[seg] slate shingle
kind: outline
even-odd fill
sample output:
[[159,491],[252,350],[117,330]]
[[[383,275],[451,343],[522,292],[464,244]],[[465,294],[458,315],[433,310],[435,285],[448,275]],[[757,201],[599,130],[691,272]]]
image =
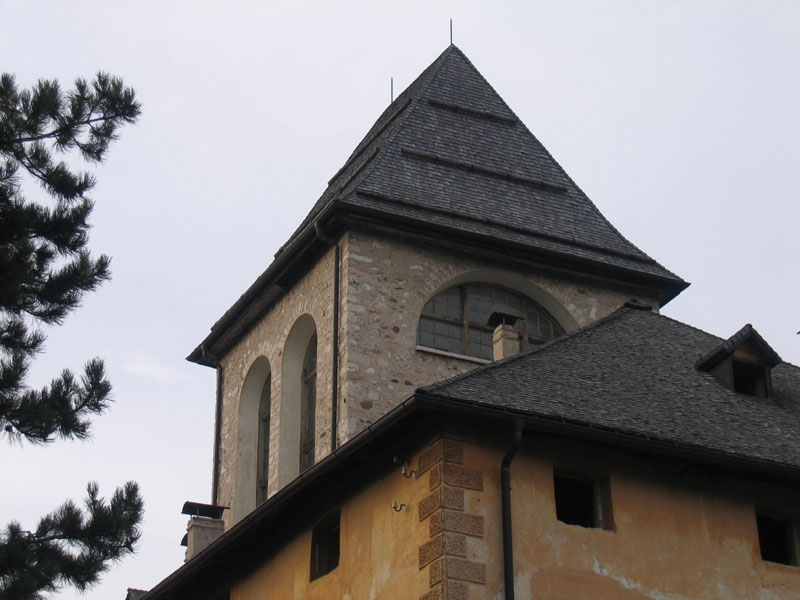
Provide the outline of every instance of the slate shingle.
[[269,303],[279,272],[295,262],[314,233],[312,226],[336,215],[356,215],[478,247],[487,248],[559,268],[570,268],[592,275],[608,276],[651,291],[663,306],[688,285],[628,241],[610,224],[457,47],[451,45],[387,108],[336,174],[303,222],[276,254],[276,260],[213,326],[210,334],[190,355],[188,359],[208,365],[254,322]]
[[772,369],[773,398],[765,399],[731,392],[709,374],[696,368],[697,360],[724,342],[719,338],[650,311],[624,308],[605,319],[526,354],[481,368],[464,375],[420,389],[425,394],[457,401],[507,408],[533,416],[563,419],[584,427],[599,427],[688,448],[696,448],[800,469],[800,368],[783,362]]
[[525,248],[535,254],[556,255],[567,261],[574,259],[666,281],[676,294],[686,284],[623,237],[602,215],[457,47],[451,45],[389,106],[332,181],[305,220],[279,254],[334,200],[345,209],[361,210],[488,239]]

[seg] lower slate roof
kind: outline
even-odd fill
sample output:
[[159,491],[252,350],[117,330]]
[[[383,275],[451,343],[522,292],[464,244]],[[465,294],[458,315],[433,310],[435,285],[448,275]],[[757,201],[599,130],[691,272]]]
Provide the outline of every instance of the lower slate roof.
[[800,469],[800,368],[783,362],[772,369],[773,397],[766,399],[732,392],[708,374],[695,368],[698,360],[725,340],[646,309],[625,307],[601,321],[556,340],[526,354],[495,363],[445,381],[420,389],[418,393],[435,400],[463,403],[571,424],[575,430],[597,430],[731,458],[731,460]]
[[471,423],[507,432],[510,447],[513,429],[522,423],[525,435],[560,435],[701,465],[731,473],[789,484],[800,484],[800,368],[783,362],[772,369],[773,399],[764,399],[736,394],[719,384],[712,376],[695,368],[696,362],[724,340],[631,303],[606,318],[526,353],[417,390],[415,394],[285,486],[204,550],[148,592],[142,600],[227,600],[231,586],[240,581],[308,526],[311,515],[320,515],[378,477],[397,469],[395,457],[408,455],[435,432]]

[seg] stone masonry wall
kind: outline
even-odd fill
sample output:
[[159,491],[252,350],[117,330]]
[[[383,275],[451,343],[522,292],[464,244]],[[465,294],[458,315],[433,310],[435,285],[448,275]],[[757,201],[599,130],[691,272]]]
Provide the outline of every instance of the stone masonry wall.
[[221,360],[224,372],[218,504],[231,507],[225,514],[226,528],[241,517],[233,515],[237,448],[237,424],[242,387],[249,369],[259,356],[267,357],[271,370],[271,414],[268,491],[271,496],[278,488],[278,458],[280,446],[281,370],[283,348],[292,327],[299,317],[306,313],[311,315],[316,323],[317,344],[316,451],[317,461],[329,452],[331,425],[331,388],[332,326],[334,255],[332,248],[279,300],[254,328],[249,331]]
[[[526,294],[544,306],[569,331],[608,315],[632,297],[656,305],[655,299],[617,285],[585,281],[574,275],[555,276],[532,269],[499,268],[496,259],[477,256],[397,236],[357,229],[349,231],[340,237],[341,259],[339,393],[337,445],[344,443],[421,387],[472,369],[486,361],[416,348],[417,321],[425,303],[434,295],[452,285],[475,281],[494,283]],[[316,324],[318,340],[316,427],[316,460],[322,459],[330,450],[331,420],[331,382],[334,251],[328,250],[240,341],[220,360],[224,370],[218,503],[233,508],[236,485],[237,431],[240,398],[247,373],[257,358],[263,355],[269,362],[271,373],[271,425],[268,491],[270,495],[279,490],[279,468],[283,349],[293,325],[302,314],[311,314]],[[226,510],[226,528],[242,517]]]
[[633,297],[657,307],[657,300],[634,290],[620,289],[619,285],[582,281],[575,275],[558,277],[529,268],[522,271],[499,268],[496,260],[467,255],[445,248],[363,230],[350,230],[345,238],[342,263],[342,328],[343,334],[340,414],[346,423],[340,420],[339,442],[350,438],[411,395],[415,389],[474,368],[483,361],[417,349],[416,339],[418,318],[426,302],[437,293],[448,287],[472,281],[486,281],[514,289],[531,297],[545,307],[569,331],[586,325],[611,313]]

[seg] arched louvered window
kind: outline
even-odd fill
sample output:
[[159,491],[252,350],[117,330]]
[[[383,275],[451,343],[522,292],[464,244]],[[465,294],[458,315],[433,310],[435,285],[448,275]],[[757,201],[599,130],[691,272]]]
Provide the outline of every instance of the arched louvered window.
[[267,490],[269,463],[270,431],[271,399],[271,377],[268,375],[261,392],[259,405],[258,426],[257,474],[257,504],[264,502],[267,498]]
[[564,330],[555,319],[533,300],[521,294],[502,287],[479,283],[472,283],[452,287],[434,296],[425,306],[420,317],[417,332],[417,343],[421,346],[489,360],[493,359],[492,337],[494,326],[490,325],[490,317],[496,313],[514,317],[514,326],[520,334],[521,347],[523,351],[562,335]]
[[317,337],[315,333],[309,341],[304,358],[301,379],[300,465],[300,473],[304,472],[314,464],[315,456],[315,425],[316,391],[317,349]]

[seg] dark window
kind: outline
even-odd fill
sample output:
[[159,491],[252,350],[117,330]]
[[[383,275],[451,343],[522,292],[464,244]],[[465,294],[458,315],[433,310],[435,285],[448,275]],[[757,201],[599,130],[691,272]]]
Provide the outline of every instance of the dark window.
[[469,284],[450,288],[436,295],[426,304],[419,319],[417,341],[418,345],[490,360],[493,356],[492,335],[495,327],[489,324],[491,315],[498,313],[514,317],[514,326],[520,335],[522,351],[562,335],[565,331],[545,310],[529,298],[518,293],[501,287],[484,284]]
[[269,459],[270,431],[270,419],[271,377],[268,376],[262,390],[259,406],[259,419],[257,467],[257,501],[259,504],[263,502],[267,499],[267,490]]
[[340,512],[336,511],[325,518],[313,529],[312,538],[310,573],[310,580],[312,581],[332,571],[338,566],[340,549]]
[[301,420],[300,443],[300,473],[313,466],[315,458],[315,426],[316,392],[317,344],[316,332],[309,341],[304,359],[301,383]]
[[796,565],[795,540],[792,522],[789,518],[757,513],[756,518],[760,551],[762,560],[789,565]]
[[554,490],[557,519],[565,523],[590,528],[599,528],[612,529],[610,498],[607,481],[598,481],[590,478],[555,472],[554,477]]
[[761,364],[746,362],[738,360],[733,360],[732,364],[734,388],[734,392],[765,398],[767,397],[767,374],[765,366]]

